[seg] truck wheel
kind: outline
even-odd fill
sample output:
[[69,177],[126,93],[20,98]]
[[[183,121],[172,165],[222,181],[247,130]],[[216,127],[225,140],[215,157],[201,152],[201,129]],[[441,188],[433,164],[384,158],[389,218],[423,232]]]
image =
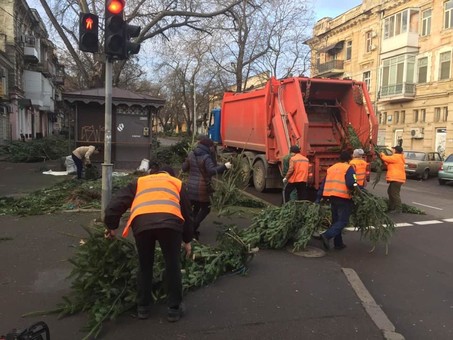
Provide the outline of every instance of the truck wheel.
[[253,182],[254,186],[257,191],[261,192],[265,191],[266,187],[266,171],[265,166],[262,160],[259,160],[254,164],[253,169]]
[[242,157],[240,164],[242,177],[242,183],[244,186],[248,186],[250,184],[251,178],[251,168],[250,161],[246,158],[248,157]]

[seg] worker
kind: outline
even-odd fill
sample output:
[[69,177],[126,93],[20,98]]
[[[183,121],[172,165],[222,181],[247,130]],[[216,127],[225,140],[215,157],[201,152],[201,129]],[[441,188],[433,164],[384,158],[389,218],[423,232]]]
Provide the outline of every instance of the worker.
[[165,262],[165,269],[168,294],[168,306],[167,321],[172,322],[178,321],[182,317],[184,310],[182,304],[182,284],[180,254],[182,244],[188,257],[191,252],[191,241],[193,237],[193,231],[190,205],[183,182],[175,177],[174,170],[170,167],[163,166],[154,173],[138,178],[119,191],[106,207],[104,221],[108,229],[106,233],[109,238],[114,237],[122,215],[130,208],[131,214],[122,234],[125,238],[131,228],[135,239],[139,260],[139,273],[137,277],[137,318],[146,320],[149,316],[152,296],[152,285],[155,248],[155,241],[159,242]]
[[205,136],[201,136],[197,145],[194,150],[190,152],[188,156],[182,164],[182,172],[189,172],[188,183],[188,194],[192,207],[192,213],[194,220],[194,234],[196,239],[199,239],[200,232],[198,230],[202,221],[209,215],[211,208],[210,197],[214,191],[211,180],[216,174],[220,174],[233,166],[229,161],[224,164],[218,165],[216,159],[214,142],[209,138]]
[[406,182],[405,163],[405,158],[403,152],[403,148],[399,145],[397,145],[392,148],[394,150],[394,154],[388,156],[383,153],[380,153],[380,157],[387,167],[386,180],[389,184],[387,192],[389,197],[388,208],[388,213],[402,213],[402,203],[400,193],[402,185]]
[[357,182],[360,187],[360,188],[364,188],[366,186],[367,180],[367,170],[368,164],[363,158],[364,153],[363,149],[355,149],[353,152],[353,159],[351,160],[349,164],[353,166],[356,174]]
[[334,238],[334,245],[335,249],[340,250],[346,248],[342,238],[342,230],[348,225],[350,216],[353,209],[352,190],[358,186],[354,169],[349,163],[351,159],[350,151],[341,151],[339,162],[327,168],[327,174],[319,189],[315,203],[319,203],[322,197],[329,198],[331,206],[332,223],[329,229],[319,235],[325,250],[331,249],[330,243],[330,239]]
[[295,188],[297,191],[297,199],[300,200],[306,199],[306,191],[308,176],[309,162],[307,158],[300,153],[300,147],[296,145],[292,145],[290,148],[291,157],[289,161],[289,167],[287,173],[283,179],[283,183],[286,184],[284,193],[285,197],[285,202],[289,202],[291,193]]
[[96,154],[97,154],[101,151],[99,147],[96,147],[91,145],[89,146],[83,146],[79,147],[74,150],[73,151],[71,156],[76,166],[77,170],[77,179],[81,179],[82,177],[83,166],[84,164],[88,167],[91,167],[91,158],[90,160],[91,155]]

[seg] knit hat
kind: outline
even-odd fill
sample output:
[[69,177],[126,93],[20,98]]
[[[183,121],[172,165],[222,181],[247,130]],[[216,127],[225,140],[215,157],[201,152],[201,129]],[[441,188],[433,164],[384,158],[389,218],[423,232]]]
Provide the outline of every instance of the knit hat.
[[394,149],[396,153],[401,153],[403,152],[403,148],[401,146],[397,145],[391,148]]
[[290,148],[290,152],[293,153],[299,153],[300,151],[300,147],[296,145],[292,145]]
[[214,142],[210,139],[207,137],[203,137],[205,138],[200,139],[199,144],[206,145],[204,146],[210,147],[214,146]]
[[353,157],[360,157],[364,155],[364,150],[362,149],[355,149],[353,152]]
[[350,152],[346,151],[342,151],[340,155],[340,161],[345,162],[349,162],[352,158]]
[[159,172],[166,172],[171,176],[175,177],[175,172],[173,168],[169,166],[164,166],[160,168]]

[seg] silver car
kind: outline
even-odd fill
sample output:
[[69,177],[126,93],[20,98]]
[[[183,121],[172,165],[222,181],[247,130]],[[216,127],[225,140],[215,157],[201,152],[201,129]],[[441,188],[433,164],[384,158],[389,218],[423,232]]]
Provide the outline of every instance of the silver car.
[[437,176],[440,169],[443,163],[441,155],[437,152],[406,151],[404,151],[405,161],[405,171],[407,176],[411,176],[416,177],[420,179],[427,180],[431,176]]

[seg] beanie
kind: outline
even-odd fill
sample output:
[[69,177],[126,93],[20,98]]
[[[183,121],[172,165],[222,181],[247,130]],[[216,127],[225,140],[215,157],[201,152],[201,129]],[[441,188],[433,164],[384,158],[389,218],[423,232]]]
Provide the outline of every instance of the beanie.
[[360,156],[364,155],[364,153],[363,149],[355,149],[353,152],[353,157],[362,157]]
[[199,142],[199,144],[206,145],[204,146],[210,147],[214,146],[214,142],[210,139],[206,137],[202,139]]
[[352,159],[350,152],[346,151],[342,151],[340,155],[340,161],[344,162],[349,161]]
[[290,152],[293,153],[299,153],[300,151],[300,147],[296,145],[292,145],[290,148]]

